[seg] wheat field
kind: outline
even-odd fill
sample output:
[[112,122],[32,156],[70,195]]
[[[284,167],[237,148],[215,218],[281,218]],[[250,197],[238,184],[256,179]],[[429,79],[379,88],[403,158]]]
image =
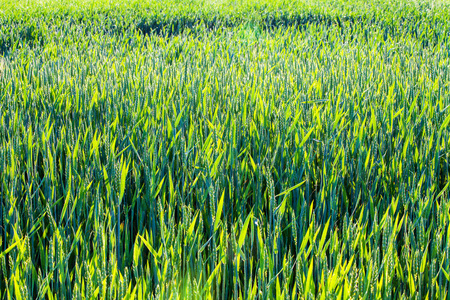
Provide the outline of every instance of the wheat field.
[[449,197],[450,115],[450,3],[446,1],[366,0],[302,1],[207,0],[145,1],[85,0],[59,1],[0,0],[0,299],[447,299],[450,279],[450,201]]

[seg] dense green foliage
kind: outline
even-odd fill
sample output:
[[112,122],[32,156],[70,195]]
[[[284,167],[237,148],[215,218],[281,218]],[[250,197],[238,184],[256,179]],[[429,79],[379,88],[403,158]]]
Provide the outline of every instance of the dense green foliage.
[[0,1],[0,269],[0,299],[170,299],[410,299],[446,299],[450,281],[450,200],[449,196],[450,116],[450,13],[448,4],[432,1],[427,2],[358,0],[312,1],[122,1],[68,1],[62,2]]

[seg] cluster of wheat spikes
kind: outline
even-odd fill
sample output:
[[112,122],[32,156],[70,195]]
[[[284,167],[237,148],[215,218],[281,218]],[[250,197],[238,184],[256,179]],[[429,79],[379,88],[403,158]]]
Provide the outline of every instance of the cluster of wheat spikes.
[[450,116],[450,6],[445,3],[367,0],[303,1],[144,1],[69,1],[63,2],[4,1],[0,13],[0,174],[0,299],[443,299],[448,297],[450,278],[450,200],[449,196]]

